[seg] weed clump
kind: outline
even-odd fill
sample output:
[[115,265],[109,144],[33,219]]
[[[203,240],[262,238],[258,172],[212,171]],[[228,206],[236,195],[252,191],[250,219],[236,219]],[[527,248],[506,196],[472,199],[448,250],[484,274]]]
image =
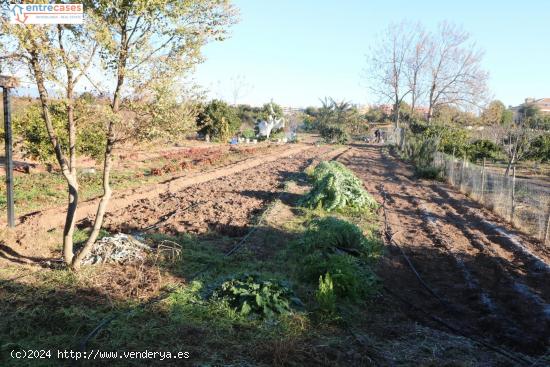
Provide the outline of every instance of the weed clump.
[[336,296],[334,292],[334,287],[332,279],[330,273],[326,273],[325,278],[321,275],[319,278],[319,284],[318,289],[315,294],[316,299],[322,311],[329,314],[333,314],[336,310]]
[[323,161],[317,165],[312,174],[313,187],[311,191],[307,194],[302,203],[305,206],[311,208],[317,208],[321,207],[328,211],[332,211],[345,209],[360,210],[375,209],[378,205],[374,199],[364,188],[361,180],[342,164],[335,161]]
[[325,276],[323,286],[326,291],[329,282],[325,274],[330,274],[331,287],[337,297],[350,300],[355,300],[369,295],[375,288],[377,283],[375,275],[368,266],[368,262],[378,254],[378,244],[365,237],[359,227],[347,221],[332,217],[327,217],[314,220],[310,223],[298,248],[298,272],[299,277],[311,283],[319,281],[321,276]]
[[272,280],[263,280],[256,274],[244,274],[225,281],[218,286],[212,294],[212,299],[218,299],[226,301],[230,306],[242,315],[246,315],[255,314],[261,317],[269,318],[273,318],[276,314],[283,315],[291,313],[291,303],[300,303],[288,286],[280,282]]

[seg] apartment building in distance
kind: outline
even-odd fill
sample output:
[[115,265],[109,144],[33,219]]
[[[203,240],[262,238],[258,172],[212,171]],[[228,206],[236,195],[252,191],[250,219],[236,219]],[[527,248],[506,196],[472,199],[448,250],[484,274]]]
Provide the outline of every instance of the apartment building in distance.
[[524,102],[520,105],[510,108],[513,112],[513,118],[515,122],[521,119],[520,110],[523,106],[528,105],[533,105],[537,107],[541,113],[550,114],[550,98],[542,98],[538,99],[534,98],[526,98]]

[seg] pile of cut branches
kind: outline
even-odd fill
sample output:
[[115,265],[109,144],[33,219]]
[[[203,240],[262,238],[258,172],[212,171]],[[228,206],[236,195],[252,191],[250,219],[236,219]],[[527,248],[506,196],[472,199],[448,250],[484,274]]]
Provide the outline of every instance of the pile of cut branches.
[[312,178],[313,188],[306,196],[303,201],[303,205],[310,208],[322,208],[328,211],[347,209],[358,210],[376,209],[378,205],[374,199],[364,188],[360,179],[355,176],[352,172],[341,163],[334,161],[323,161],[317,165],[312,174]]

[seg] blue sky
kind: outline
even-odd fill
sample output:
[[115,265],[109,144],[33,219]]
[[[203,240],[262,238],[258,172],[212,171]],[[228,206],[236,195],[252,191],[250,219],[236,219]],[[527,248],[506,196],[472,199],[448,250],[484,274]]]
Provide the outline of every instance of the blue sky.
[[239,103],[261,104],[271,99],[283,105],[296,106],[318,105],[320,97],[329,96],[362,104],[378,102],[375,96],[369,95],[362,77],[368,50],[379,33],[392,22],[408,21],[420,21],[428,28],[435,28],[439,22],[447,20],[462,26],[485,52],[483,64],[490,74],[490,87],[493,95],[508,105],[517,105],[526,97],[550,97],[550,0],[514,1],[493,1],[395,0],[391,1],[355,0],[284,0],[276,1],[254,0],[238,0],[234,2],[241,11],[241,22],[232,28],[231,39],[207,45],[204,50],[206,61],[197,67],[195,79],[210,91],[210,97],[223,98],[232,102],[233,79],[243,77],[249,86],[238,100]]

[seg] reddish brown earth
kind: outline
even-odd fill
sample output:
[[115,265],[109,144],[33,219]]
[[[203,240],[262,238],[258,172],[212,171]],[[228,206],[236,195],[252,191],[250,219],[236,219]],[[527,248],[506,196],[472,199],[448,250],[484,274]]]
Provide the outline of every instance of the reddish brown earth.
[[332,153],[333,149],[326,147],[319,147],[296,152],[249,169],[242,170],[199,184],[193,185],[180,190],[168,191],[136,201],[130,205],[110,213],[106,220],[106,227],[111,231],[131,232],[136,231],[145,231],[152,226],[151,231],[172,234],[187,233],[202,234],[213,231],[229,236],[239,237],[245,234],[249,225],[258,214],[265,209],[266,205],[277,197],[281,191],[282,185],[294,175],[301,172],[313,160],[321,156]]
[[[386,287],[404,299],[403,310],[416,319],[435,327],[444,328],[440,323],[434,322],[434,317],[449,324],[461,333],[499,345],[506,345],[506,349],[537,355],[546,353],[550,344],[550,290],[549,251],[535,240],[519,233],[495,215],[464,195],[442,183],[415,179],[414,174],[409,166],[393,157],[379,146],[357,145],[339,159],[363,179],[367,188],[381,202],[385,202],[388,231],[393,240],[386,239],[387,250],[378,271]],[[425,285],[424,286],[407,263],[399,247],[403,250]]]

